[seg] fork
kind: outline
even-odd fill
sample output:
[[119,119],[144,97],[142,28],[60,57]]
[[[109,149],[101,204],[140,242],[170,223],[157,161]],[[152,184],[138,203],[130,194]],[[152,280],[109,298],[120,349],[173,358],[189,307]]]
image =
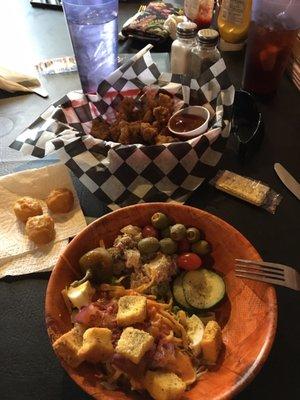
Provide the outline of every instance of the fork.
[[247,260],[240,259],[236,259],[235,275],[242,278],[250,279],[264,282],[287,287],[295,290],[300,291],[300,274],[294,269],[288,266],[282,264],[267,262]]

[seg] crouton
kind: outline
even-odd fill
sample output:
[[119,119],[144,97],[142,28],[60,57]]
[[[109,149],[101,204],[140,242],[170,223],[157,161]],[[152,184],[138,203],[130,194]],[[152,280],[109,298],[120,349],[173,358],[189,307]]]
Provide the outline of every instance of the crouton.
[[186,385],[177,375],[172,372],[154,371],[147,371],[144,382],[146,389],[152,397],[156,400],[178,400],[183,394],[186,389]]
[[145,296],[124,296],[119,299],[118,303],[117,322],[118,326],[129,326],[144,321],[146,317],[147,307],[146,309],[147,304]]
[[53,344],[53,348],[57,355],[68,365],[75,368],[83,361],[82,357],[78,353],[82,345],[83,337],[83,331],[75,327],[73,329],[66,333],[56,340]]
[[217,362],[218,357],[222,344],[222,335],[220,327],[216,321],[209,321],[205,327],[203,337],[201,343],[202,352],[205,363],[209,365]]
[[114,350],[111,339],[112,333],[110,329],[106,328],[102,328],[94,327],[86,330],[83,335],[83,344],[78,353],[80,357],[89,362],[94,363],[105,361],[110,358],[114,354]]
[[138,364],[143,356],[152,346],[154,342],[154,338],[148,333],[144,331],[130,327],[128,327],[123,331],[119,340],[117,344],[116,351],[118,353],[129,359],[131,361],[136,364]]

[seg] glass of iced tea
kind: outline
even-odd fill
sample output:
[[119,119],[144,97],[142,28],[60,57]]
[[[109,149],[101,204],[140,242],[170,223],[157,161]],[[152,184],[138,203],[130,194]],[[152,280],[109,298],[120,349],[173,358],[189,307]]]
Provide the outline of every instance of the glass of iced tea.
[[260,96],[271,96],[275,93],[288,61],[289,56],[300,25],[300,0],[253,0],[252,17],[248,37],[248,41],[244,67],[243,84],[243,88],[248,91]]

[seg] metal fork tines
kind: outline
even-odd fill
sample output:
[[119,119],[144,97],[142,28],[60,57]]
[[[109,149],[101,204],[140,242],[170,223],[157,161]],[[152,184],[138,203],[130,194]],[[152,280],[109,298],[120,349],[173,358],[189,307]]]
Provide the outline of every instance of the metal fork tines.
[[249,279],[256,280],[277,285],[288,287],[295,290],[300,290],[300,274],[294,269],[288,266],[282,264],[267,262],[238,259],[236,259],[235,275],[239,277]]

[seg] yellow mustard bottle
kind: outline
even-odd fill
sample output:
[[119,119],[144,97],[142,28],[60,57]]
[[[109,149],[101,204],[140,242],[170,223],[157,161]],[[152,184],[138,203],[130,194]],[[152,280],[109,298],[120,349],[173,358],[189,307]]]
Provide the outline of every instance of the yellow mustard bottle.
[[250,23],[252,3],[252,0],[223,0],[220,9],[218,17],[218,26],[221,38],[220,46],[225,50],[239,50],[243,47],[248,31]]

